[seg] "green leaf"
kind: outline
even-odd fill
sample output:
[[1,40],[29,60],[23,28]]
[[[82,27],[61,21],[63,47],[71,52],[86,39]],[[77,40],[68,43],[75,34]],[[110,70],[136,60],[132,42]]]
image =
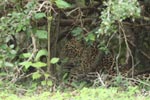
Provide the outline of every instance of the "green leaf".
[[52,86],[53,84],[51,80],[48,80],[47,83],[48,86]]
[[47,39],[47,31],[43,30],[37,30],[35,34],[39,39]]
[[44,13],[36,13],[34,17],[36,18],[34,19],[40,19],[46,17],[46,14]]
[[13,49],[15,46],[16,45],[13,44],[9,45],[9,47]]
[[4,29],[2,28],[4,27],[0,26],[0,30]]
[[29,53],[24,53],[20,55],[20,58],[29,58],[31,55],[31,53],[27,52]]
[[74,35],[72,36],[76,36],[81,35],[81,34],[83,31],[83,29],[79,27],[78,27],[74,29],[70,32]]
[[32,66],[32,62],[25,61],[18,64],[24,66],[25,66],[26,70],[27,69],[31,66]]
[[55,2],[58,8],[66,8],[71,7],[71,4],[70,4],[63,0],[56,0]]
[[16,32],[20,32],[23,28],[24,26],[21,24],[20,23],[17,27]]
[[46,85],[50,86],[54,85],[53,84],[51,80],[47,80],[49,81],[45,80],[40,83],[44,86]]
[[36,73],[35,71],[32,75],[32,78],[33,80],[38,79],[42,76],[38,71]]
[[88,39],[92,41],[95,41],[95,35],[91,33],[89,34],[88,35]]
[[50,75],[51,74],[45,73],[44,74],[45,79],[47,79]]
[[6,44],[2,44],[0,47],[0,48],[4,50],[7,49],[7,45]]
[[52,58],[50,62],[53,64],[56,64],[59,60],[60,59],[55,57],[53,58]]
[[47,64],[39,61],[39,62],[32,63],[32,66],[36,68],[46,67]]
[[39,51],[38,52],[35,58],[35,61],[39,61],[40,57],[43,56],[47,56],[48,54],[47,50],[45,49],[43,49]]
[[15,50],[11,50],[10,53],[14,55],[18,54],[17,53],[17,51]]
[[65,73],[63,76],[63,80],[64,80],[68,77],[68,73]]
[[46,85],[46,80],[45,80],[40,83],[44,86]]
[[3,66],[3,62],[4,63],[1,59],[0,62],[0,68],[4,67]]
[[8,67],[13,67],[14,65],[13,64],[9,62],[5,62],[4,65]]

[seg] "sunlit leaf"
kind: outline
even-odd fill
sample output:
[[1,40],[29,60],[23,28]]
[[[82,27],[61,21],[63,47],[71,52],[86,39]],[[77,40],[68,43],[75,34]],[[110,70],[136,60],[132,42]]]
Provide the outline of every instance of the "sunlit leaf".
[[39,61],[39,62],[32,63],[32,66],[36,68],[46,67],[47,64]]
[[3,62],[4,61],[0,60],[0,68],[4,67],[3,66]]
[[45,80],[40,83],[44,86],[46,85],[46,81]]
[[95,39],[95,35],[91,33],[88,35],[88,39],[92,41],[96,40]]
[[36,13],[34,17],[36,18],[34,19],[40,19],[46,17],[46,14],[44,13]]
[[9,47],[13,49],[15,46],[16,45],[13,44],[9,45]]
[[32,62],[24,61],[26,62],[22,62],[18,64],[24,66],[25,66],[26,70],[27,69],[31,66],[32,66]]
[[44,77],[47,79],[50,75],[51,74],[45,73],[44,72]]
[[37,30],[35,34],[39,39],[47,39],[47,31],[43,30]]
[[4,65],[5,66],[9,67],[13,67],[14,65],[13,64],[9,62],[5,62]]
[[16,30],[16,32],[20,32],[23,28],[24,26],[21,24],[19,24]]
[[70,4],[63,0],[56,0],[55,2],[58,8],[66,8],[71,7],[71,4]]
[[53,58],[52,58],[50,62],[53,64],[56,64],[59,60],[60,59],[55,57]]
[[2,28],[4,27],[0,26],[0,30],[4,29]]
[[63,80],[65,80],[67,78],[68,74],[69,73],[65,73],[63,76]]
[[48,86],[52,86],[53,84],[51,80],[48,80],[47,83]]
[[48,53],[46,49],[43,49],[39,51],[38,52],[35,58],[35,61],[39,61],[40,57],[43,56],[47,56]]
[[11,50],[10,53],[14,55],[18,53],[17,52],[16,50]]
[[32,78],[33,80],[38,79],[42,76],[38,71],[36,73],[35,71],[32,75]]
[[29,53],[24,53],[20,55],[20,58],[29,58],[31,55],[31,53],[27,52]]

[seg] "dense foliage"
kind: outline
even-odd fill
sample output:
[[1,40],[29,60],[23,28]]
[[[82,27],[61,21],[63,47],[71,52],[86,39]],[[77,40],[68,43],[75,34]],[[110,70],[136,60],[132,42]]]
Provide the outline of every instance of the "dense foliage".
[[[149,17],[150,12],[149,8],[150,2],[146,0],[142,1],[143,0],[5,0],[0,2],[0,87],[6,87],[14,85],[15,86],[21,84],[25,81],[32,87],[36,88],[37,84],[47,87],[54,88],[58,88],[63,87],[66,80],[67,74],[62,74],[63,64],[66,60],[66,58],[61,59],[60,54],[66,41],[74,37],[79,41],[85,42],[87,47],[96,44],[98,50],[103,52],[107,54],[113,51],[115,61],[115,65],[118,76],[120,66],[126,66],[132,75],[134,75],[135,69],[141,70],[142,69],[147,69],[138,72],[135,74],[150,72],[149,65],[150,67],[150,52],[149,54],[150,44],[149,25],[150,21]],[[90,98],[87,96],[91,95],[93,99],[99,98],[106,99],[110,98],[107,95],[114,96],[118,93],[116,89],[110,89],[107,94],[104,93],[104,97],[99,96],[95,97],[95,93],[99,92],[103,95],[101,92],[106,91],[105,89],[100,89],[92,90],[84,89],[76,94],[81,94],[72,98],[76,100],[83,98]],[[127,97],[132,95],[136,95],[136,93],[134,94],[125,95],[126,92],[118,95],[120,97]],[[58,91],[57,97],[53,96],[54,99],[59,98],[58,100],[61,98],[66,99],[60,95]],[[73,95],[68,95],[64,93],[64,95],[67,95],[67,99]],[[53,95],[46,93],[46,96]],[[90,91],[93,91],[93,94],[90,94]],[[76,86],[76,88],[80,88],[80,86]],[[139,98],[138,96],[134,98],[131,99]],[[116,79],[118,79],[119,75]],[[111,83],[114,84],[115,82]]]

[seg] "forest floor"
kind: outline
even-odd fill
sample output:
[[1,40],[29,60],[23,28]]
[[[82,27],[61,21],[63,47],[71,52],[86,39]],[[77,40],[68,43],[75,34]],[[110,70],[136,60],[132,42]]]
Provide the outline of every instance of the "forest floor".
[[93,88],[88,88],[78,89],[71,91],[67,91],[63,92],[59,90],[55,91],[56,92],[51,92],[47,90],[42,90],[42,89],[37,92],[36,90],[36,92],[29,90],[25,90],[26,92],[24,93],[20,91],[24,91],[22,90],[19,91],[21,92],[15,93],[13,90],[4,89],[6,90],[0,90],[0,100],[150,100],[150,91],[147,91],[139,90],[138,87],[130,87],[130,86],[125,89],[112,87],[108,88],[101,87]]

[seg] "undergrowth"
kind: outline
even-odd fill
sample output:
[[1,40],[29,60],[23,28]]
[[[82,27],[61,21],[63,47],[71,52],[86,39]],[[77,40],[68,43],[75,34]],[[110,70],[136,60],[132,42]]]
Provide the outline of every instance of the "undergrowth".
[[143,93],[136,87],[129,87],[125,90],[121,90],[120,88],[106,88],[101,87],[97,88],[84,88],[80,90],[69,91],[63,92],[58,91],[54,92],[44,91],[41,90],[42,92],[38,94],[37,92],[36,94],[28,92],[24,95],[17,95],[12,93],[11,90],[7,91],[8,90],[2,91],[0,91],[0,100],[150,100],[150,94],[148,94],[148,92]]

